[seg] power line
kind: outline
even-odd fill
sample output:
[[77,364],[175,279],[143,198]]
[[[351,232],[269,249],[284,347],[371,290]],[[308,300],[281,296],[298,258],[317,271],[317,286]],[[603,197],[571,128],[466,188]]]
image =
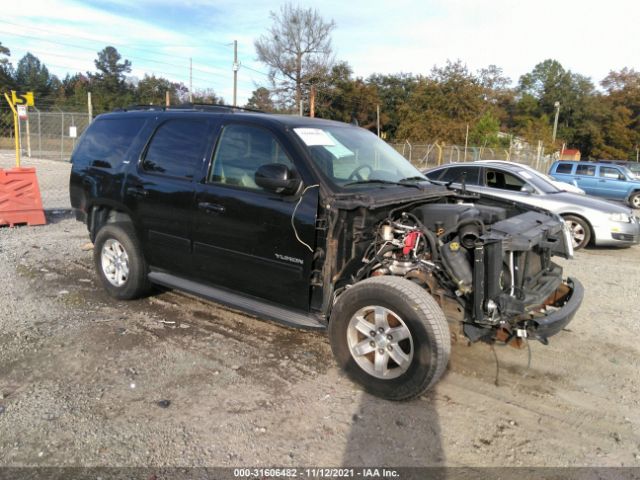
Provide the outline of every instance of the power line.
[[[80,45],[52,40],[42,37],[36,37],[32,35],[27,35],[20,33],[16,33],[4,30],[0,30],[0,33],[4,33],[6,35],[12,35],[18,37],[26,38],[43,42],[50,43],[92,52],[97,53],[95,48],[87,47]],[[176,67],[175,61],[174,63],[165,62],[144,57],[129,55],[125,56],[130,57],[125,60],[131,59],[145,62],[154,63]],[[192,70],[211,75],[227,78],[227,76],[221,73],[213,72],[199,68],[195,68]],[[183,60],[185,58],[171,55],[164,55],[168,57]],[[10,23],[0,19],[0,23]],[[29,49],[23,48],[23,50],[29,51]],[[50,34],[55,32],[46,32]],[[65,36],[75,38],[68,35]]]
[[[0,30],[0,33],[10,36],[25,38],[33,40],[92,52],[96,53],[96,49],[88,46],[56,40],[4,30]],[[103,41],[77,35],[72,35],[36,27],[23,25],[2,19],[0,19],[0,23],[11,25],[22,28],[33,30],[37,30],[48,34],[70,38],[87,40],[96,43]],[[230,75],[199,68],[192,68],[192,70],[205,74],[202,76],[194,76],[193,79],[207,83],[215,81],[209,78],[203,78],[203,76],[210,77],[218,77],[230,80]],[[171,66],[178,69],[175,62],[169,63],[169,62],[142,57],[137,55],[122,55],[130,59],[141,63],[145,62]],[[26,52],[32,51],[41,55],[45,55],[69,59],[80,62],[85,62],[88,60],[66,55],[56,54],[35,49],[29,49],[22,47],[20,49]],[[255,69],[246,65],[238,64],[238,67],[283,82],[288,82],[290,80]],[[187,74],[177,73],[153,69],[144,69],[157,73],[186,80],[190,76]],[[137,47],[136,50],[149,52],[153,55],[184,61],[182,57],[171,55]],[[75,66],[55,64],[47,62],[51,66],[67,69],[76,70]],[[256,81],[252,79],[246,80],[239,80],[247,86],[250,82],[255,86]],[[234,44],[224,44],[217,42],[212,42],[219,45],[227,47]],[[109,42],[114,45],[119,45],[126,49],[131,48],[114,42]],[[196,44],[192,48],[199,48]]]
[[[72,35],[68,33],[62,33],[51,30],[33,26],[34,25],[28,25],[20,24],[3,19],[0,19],[0,23],[3,23],[29,30],[37,30],[60,37],[61,36],[69,38],[75,38],[96,43],[105,43],[104,41],[93,38],[85,37],[81,35]],[[158,52],[154,50],[146,49],[139,47],[131,47],[125,44],[121,44],[114,42],[105,42],[110,44],[119,46],[123,48],[134,48],[137,50],[153,54],[153,55],[162,56],[169,58],[176,58],[176,56],[165,53]],[[171,48],[199,48],[199,45],[162,45],[162,47]],[[219,42],[207,42],[207,46],[214,44],[221,46],[227,47],[230,45]]]
[[[83,59],[73,56],[50,53],[35,49],[24,49],[28,52],[33,52],[38,54],[45,55],[82,62],[86,61],[88,60]],[[188,78],[188,74],[182,73],[169,72],[155,69],[151,69],[151,73],[160,73],[164,75],[186,79]],[[49,62],[43,63],[45,66],[49,65],[60,68],[75,69],[77,68],[75,66],[67,65],[62,65]],[[193,78],[200,81],[205,82],[211,82],[211,79],[206,78],[197,76],[194,76]],[[222,77],[224,76],[221,74],[219,75]]]
[[[0,30],[0,33],[38,40],[39,41],[95,52],[95,49],[78,45],[37,37]],[[205,75],[192,77],[199,82],[210,83],[212,82],[217,83],[218,81],[211,78],[204,78],[209,76],[223,78],[229,81],[230,75],[202,69],[203,68],[194,68],[192,69]],[[33,52],[42,55],[54,56],[60,58],[65,58],[80,62],[84,62],[88,60],[66,55],[62,55],[35,49],[20,48],[26,52]],[[170,72],[152,68],[147,70],[153,73],[157,73],[180,79],[185,81],[189,78],[189,74]],[[162,62],[136,56],[126,55],[129,59],[143,63],[148,62],[163,64],[175,67],[175,63]],[[63,65],[47,62],[48,65],[65,69],[77,70],[76,66],[67,65]],[[253,81],[248,80],[238,79],[242,83],[247,85]],[[249,67],[244,67],[250,70],[265,75],[269,75]],[[177,57],[172,57],[182,61],[184,59]]]

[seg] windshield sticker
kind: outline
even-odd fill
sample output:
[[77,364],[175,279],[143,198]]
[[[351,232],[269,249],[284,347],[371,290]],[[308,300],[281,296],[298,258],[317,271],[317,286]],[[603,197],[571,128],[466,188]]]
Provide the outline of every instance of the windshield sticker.
[[307,146],[334,146],[335,142],[331,138],[326,132],[320,129],[312,128],[293,128],[294,132],[300,137]]
[[531,179],[532,177],[532,175],[530,173],[523,170],[522,170],[518,172],[520,175],[526,179]]
[[354,156],[354,153],[336,139],[330,133],[326,133],[329,138],[333,141],[334,145],[330,146],[325,146],[325,149],[329,151],[334,157],[339,158]]

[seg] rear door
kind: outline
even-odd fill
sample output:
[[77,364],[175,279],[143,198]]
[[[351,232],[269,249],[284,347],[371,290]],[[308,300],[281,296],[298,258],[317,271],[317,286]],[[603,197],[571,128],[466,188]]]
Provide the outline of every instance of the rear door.
[[502,198],[506,198],[522,202],[526,204],[531,204],[535,197],[530,193],[522,191],[522,187],[528,184],[535,192],[537,189],[520,176],[505,170],[487,165],[484,168],[483,179],[486,186],[485,192],[490,194],[496,191]]
[[200,172],[207,158],[213,136],[213,130],[206,118],[184,117],[162,119],[157,122],[150,138],[139,159],[136,167],[127,177],[124,193],[125,203],[135,217],[136,223],[139,227],[147,259],[152,266],[178,273],[189,271],[191,266],[191,247],[190,242],[194,188],[194,174]]
[[591,164],[578,163],[575,168],[575,179],[578,187],[584,190],[586,194],[598,195],[597,184],[598,184],[598,180],[596,176],[596,166]]
[[308,312],[312,253],[315,246],[315,226],[318,204],[318,188],[310,188],[291,196],[266,191],[256,185],[253,177],[260,166],[271,163],[285,164],[293,173],[298,169],[293,152],[286,147],[286,139],[278,132],[261,126],[238,123],[226,123],[219,136],[210,167],[205,179],[197,185],[193,234],[194,263],[199,276],[207,282]]

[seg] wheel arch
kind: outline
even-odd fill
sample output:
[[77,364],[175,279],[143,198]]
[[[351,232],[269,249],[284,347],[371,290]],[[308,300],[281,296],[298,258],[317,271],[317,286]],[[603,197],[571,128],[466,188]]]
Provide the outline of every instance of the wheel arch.
[[563,219],[567,216],[571,216],[576,217],[580,219],[586,223],[590,230],[590,237],[588,245],[595,245],[595,231],[593,226],[591,222],[583,215],[579,213],[571,212],[563,212],[559,214]]
[[107,203],[96,203],[91,206],[87,219],[87,225],[89,232],[91,241],[93,242],[99,230],[105,225],[111,223],[129,223],[135,227],[132,216],[125,209],[118,206]]
[[[631,200],[636,194],[640,194],[640,188],[633,188],[627,197],[626,199],[626,203],[629,205],[631,205]],[[634,208],[633,205],[632,208]]]

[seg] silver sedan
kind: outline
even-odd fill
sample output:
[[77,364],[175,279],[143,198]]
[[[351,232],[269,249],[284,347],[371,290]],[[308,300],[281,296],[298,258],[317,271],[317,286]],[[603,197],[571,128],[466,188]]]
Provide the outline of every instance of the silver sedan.
[[627,207],[589,196],[571,193],[560,190],[542,175],[513,163],[493,163],[488,160],[470,163],[454,163],[434,168],[423,172],[429,179],[438,183],[448,184],[461,189],[463,182],[468,191],[482,193],[542,208],[561,215],[570,228],[575,249],[582,248],[590,243],[600,246],[629,246],[640,243],[640,219]]

